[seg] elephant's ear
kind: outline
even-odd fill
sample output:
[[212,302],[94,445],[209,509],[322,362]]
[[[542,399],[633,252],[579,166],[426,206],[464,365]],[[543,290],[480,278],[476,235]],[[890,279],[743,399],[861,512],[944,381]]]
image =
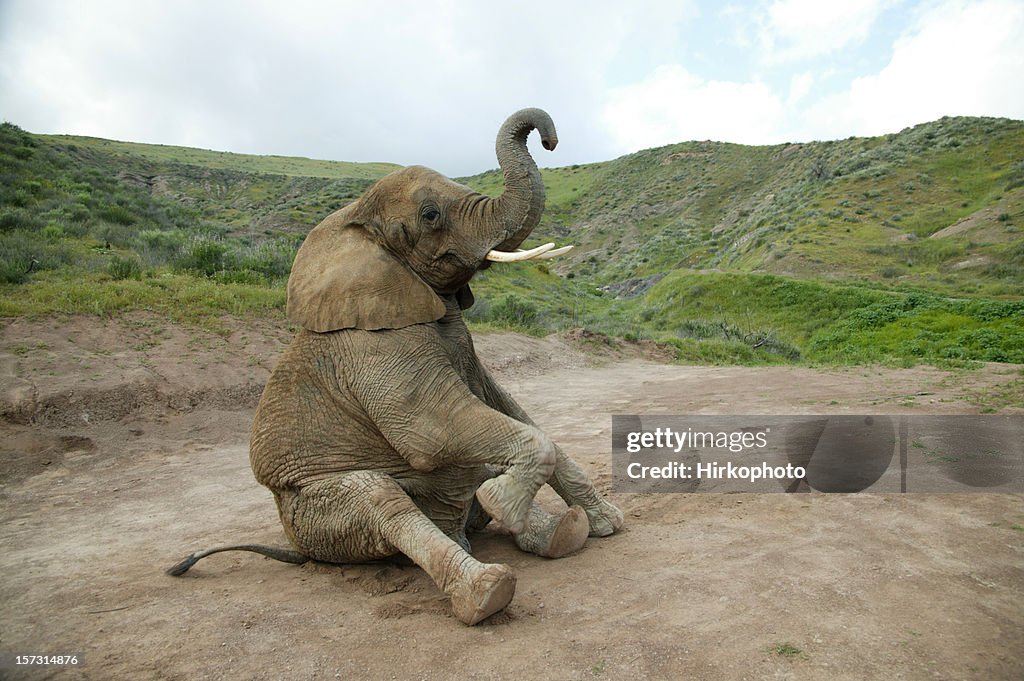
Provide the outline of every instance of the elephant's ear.
[[425,282],[370,239],[361,227],[350,224],[340,225],[335,222],[324,222],[311,231],[297,253],[288,284],[287,314],[290,320],[300,324],[306,329],[320,333],[351,328],[370,330],[393,329],[437,320],[445,315],[445,304]]

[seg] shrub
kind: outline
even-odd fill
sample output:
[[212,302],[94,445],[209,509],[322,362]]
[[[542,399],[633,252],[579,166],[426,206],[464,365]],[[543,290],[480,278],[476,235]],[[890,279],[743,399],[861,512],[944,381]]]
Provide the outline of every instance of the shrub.
[[186,241],[186,234],[176,230],[167,231],[151,229],[142,231],[137,234],[135,240],[135,249],[142,257],[144,262],[151,266],[158,266],[168,263],[178,255]]
[[27,270],[32,260],[36,259],[39,253],[39,244],[33,239],[35,235],[19,230],[17,231],[0,234],[0,262],[15,265],[23,271]]
[[50,223],[40,231],[40,236],[47,241],[57,241],[65,237],[64,229],[59,225],[54,223]]
[[240,255],[238,268],[261,274],[268,281],[286,278],[290,273],[292,264],[298,247],[293,240],[285,239],[276,240],[263,242],[244,250]]
[[115,204],[104,206],[97,211],[97,216],[106,221],[122,225],[130,225],[135,223],[135,215],[130,211],[122,206]]
[[508,294],[491,308],[491,320],[514,327],[527,328],[539,326],[540,313],[536,305],[514,294]]
[[882,268],[879,272],[880,276],[884,278],[889,279],[896,278],[904,274],[904,270],[898,267],[894,266],[887,266]]
[[134,241],[136,237],[135,229],[131,226],[120,223],[114,223],[105,221],[101,221],[93,226],[89,231],[94,236],[99,240],[110,246],[125,248],[130,246]]
[[226,245],[220,242],[200,240],[196,242],[183,254],[176,260],[175,267],[180,271],[191,272],[211,277],[221,270],[227,269],[228,258]]
[[491,310],[492,306],[488,299],[476,298],[472,307],[464,311],[464,317],[467,321],[476,322],[486,322],[492,318]]
[[38,234],[20,230],[10,232],[0,233],[0,263],[4,272],[0,275],[0,280],[10,283],[21,283],[28,280],[30,273],[45,269],[54,269],[74,261],[74,253],[70,245],[63,241],[50,242],[40,239]]
[[123,257],[115,255],[109,264],[107,270],[111,277],[116,280],[122,280],[131,279],[140,280],[142,272],[141,266],[138,260],[133,257]]
[[0,232],[8,232],[16,230],[38,231],[44,226],[43,221],[38,217],[29,212],[19,208],[6,208],[0,211]]
[[28,280],[29,275],[26,268],[22,263],[0,258],[0,283],[21,284]]

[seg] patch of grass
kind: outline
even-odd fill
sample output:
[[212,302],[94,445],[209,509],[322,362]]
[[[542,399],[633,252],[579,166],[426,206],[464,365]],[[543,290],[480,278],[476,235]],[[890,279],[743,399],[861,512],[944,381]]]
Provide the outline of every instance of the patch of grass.
[[[25,344],[19,344],[12,347],[11,350],[12,353],[18,356],[25,356],[30,352],[38,348],[37,347]],[[41,349],[46,348],[45,344],[38,344],[43,347],[37,349]]]
[[967,396],[968,401],[981,407],[984,413],[996,413],[1006,408],[1024,408],[1024,379],[1016,379],[1007,383],[978,391]]
[[669,337],[658,339],[663,343],[671,346],[675,349],[677,362],[688,364],[732,365],[752,366],[785,363],[786,360],[765,350],[754,348],[742,342],[719,339],[698,340],[693,338],[675,338]]
[[220,328],[216,319],[226,314],[244,318],[283,318],[286,295],[282,288],[239,284],[221,284],[204,278],[166,273],[152,278],[115,280],[105,274],[68,270],[44,273],[29,283],[18,286],[0,285],[0,317],[7,317],[61,313],[72,314],[109,315],[135,310],[153,311],[173,320],[210,328]]
[[804,652],[789,642],[775,644],[769,647],[768,652],[777,656],[790,659],[804,656]]

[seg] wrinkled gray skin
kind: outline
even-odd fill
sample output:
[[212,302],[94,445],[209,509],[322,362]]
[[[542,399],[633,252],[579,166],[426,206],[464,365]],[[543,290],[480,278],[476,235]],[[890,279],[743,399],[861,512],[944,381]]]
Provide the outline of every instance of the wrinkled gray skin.
[[[461,311],[473,303],[468,283],[491,249],[514,251],[538,223],[544,206],[544,187],[525,140],[537,128],[544,147],[552,150],[558,142],[550,116],[538,109],[525,109],[511,116],[499,130],[496,149],[507,187],[502,197],[491,199],[423,167],[404,168],[382,179],[360,199],[328,217],[311,232],[298,253],[289,283],[288,316],[303,326],[271,375],[255,414],[249,457],[257,480],[274,493],[283,527],[297,552],[266,549],[262,553],[296,563],[308,558],[340,564],[404,554],[420,565],[451,598],[455,615],[470,625],[504,608],[514,595],[515,577],[507,565],[482,563],[471,557],[467,532],[482,528],[492,518],[508,529],[521,549],[554,558],[579,550],[588,536],[607,536],[622,526],[622,512],[598,496],[587,476],[530,419],[479,363]],[[534,503],[535,493],[547,482],[571,507],[563,516],[552,516]],[[171,570],[179,575],[207,552],[199,552]]]

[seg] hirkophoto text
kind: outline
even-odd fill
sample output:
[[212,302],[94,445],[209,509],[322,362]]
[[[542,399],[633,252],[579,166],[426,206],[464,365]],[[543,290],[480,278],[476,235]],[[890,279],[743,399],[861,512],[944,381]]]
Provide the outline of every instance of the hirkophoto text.
[[738,479],[750,482],[769,479],[802,479],[806,477],[806,470],[802,467],[789,464],[785,466],[770,466],[766,461],[757,466],[738,466],[731,462],[720,464],[716,462],[707,462],[690,465],[680,462],[673,462],[660,466],[647,466],[634,461],[626,467],[628,477],[634,479]]

